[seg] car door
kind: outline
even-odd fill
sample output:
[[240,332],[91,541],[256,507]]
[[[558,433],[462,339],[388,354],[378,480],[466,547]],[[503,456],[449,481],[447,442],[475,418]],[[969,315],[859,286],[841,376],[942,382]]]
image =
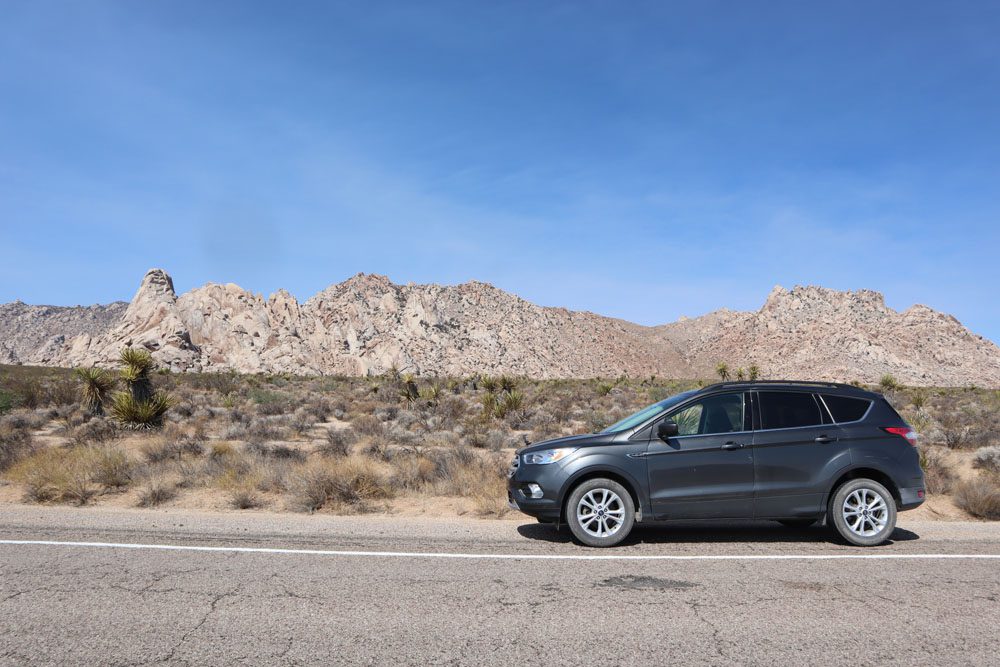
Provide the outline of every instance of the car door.
[[760,423],[753,435],[755,478],[755,518],[784,518],[821,515],[830,476],[850,463],[849,442],[843,436],[843,429],[833,423],[824,405],[811,391],[760,391],[756,393]]
[[664,441],[656,436],[656,424],[646,454],[650,491],[650,501],[654,516],[660,519],[747,518],[753,516],[753,459],[751,422],[748,395],[743,392],[727,392],[699,398],[664,417],[678,422],[679,434]]

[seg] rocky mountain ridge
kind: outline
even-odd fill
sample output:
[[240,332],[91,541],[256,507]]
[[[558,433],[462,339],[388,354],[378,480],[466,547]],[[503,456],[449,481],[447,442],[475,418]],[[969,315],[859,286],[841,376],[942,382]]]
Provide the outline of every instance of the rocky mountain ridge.
[[208,284],[177,296],[170,276],[158,268],[147,272],[131,304],[69,308],[0,304],[0,362],[68,366],[110,363],[125,344],[146,346],[162,364],[176,371],[288,372],[298,374],[377,374],[392,368],[422,374],[510,373],[544,378],[614,376],[713,377],[715,364],[722,359],[733,368],[757,363],[768,377],[876,381],[886,372],[909,384],[1000,386],[1000,347],[968,331],[954,318],[918,304],[900,313],[886,306],[882,295],[874,291],[841,292],[818,287],[774,288],[761,310],[746,312],[723,310],[651,328],[590,313],[538,306],[483,282],[470,282],[454,286],[395,284],[383,276],[360,274],[330,287],[301,303],[283,289],[264,299],[233,284]]

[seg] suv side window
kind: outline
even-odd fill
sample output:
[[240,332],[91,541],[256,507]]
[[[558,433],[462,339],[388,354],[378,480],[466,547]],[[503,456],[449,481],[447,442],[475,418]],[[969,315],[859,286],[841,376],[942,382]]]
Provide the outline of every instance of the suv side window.
[[705,435],[744,431],[744,397],[742,393],[731,393],[710,396],[667,417],[678,423],[678,435]]
[[851,422],[860,420],[868,410],[871,404],[870,400],[842,396],[822,394],[822,398],[825,403],[832,414],[833,419],[838,423]]
[[792,428],[819,425],[823,424],[823,417],[819,406],[812,393],[798,392],[763,391],[758,394],[760,400],[761,428],[768,429]]

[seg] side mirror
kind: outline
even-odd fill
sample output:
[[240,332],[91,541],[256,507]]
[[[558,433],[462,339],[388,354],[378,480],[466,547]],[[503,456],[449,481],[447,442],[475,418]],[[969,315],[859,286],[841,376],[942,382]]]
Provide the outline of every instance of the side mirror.
[[657,429],[657,435],[660,439],[665,441],[672,437],[678,436],[679,428],[675,421],[667,419],[660,422]]

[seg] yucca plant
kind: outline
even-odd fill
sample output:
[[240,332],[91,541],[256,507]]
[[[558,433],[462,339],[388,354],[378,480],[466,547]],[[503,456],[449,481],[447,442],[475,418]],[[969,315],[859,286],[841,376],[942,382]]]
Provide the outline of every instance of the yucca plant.
[[719,361],[716,366],[716,372],[720,378],[723,382],[727,381],[730,377],[728,364],[725,362]]
[[495,394],[500,388],[499,382],[494,378],[487,375],[483,375],[480,380],[479,385],[483,390],[489,394]]
[[113,416],[125,429],[149,429],[161,426],[164,415],[172,405],[172,401],[166,393],[154,390],[149,374],[155,367],[155,362],[148,350],[126,347],[121,351],[119,359],[123,366],[120,376],[127,389],[113,394],[111,402],[111,411]]
[[751,364],[748,369],[748,379],[751,381],[755,381],[759,379],[761,374],[760,367],[756,364]]
[[81,392],[83,407],[93,416],[100,416],[104,414],[104,406],[108,399],[111,391],[116,383],[115,378],[105,370],[95,367],[88,368],[78,368],[73,372],[81,382]]
[[516,378],[506,375],[502,375],[498,381],[499,387],[501,391],[509,393],[513,392],[517,387],[518,382]]

